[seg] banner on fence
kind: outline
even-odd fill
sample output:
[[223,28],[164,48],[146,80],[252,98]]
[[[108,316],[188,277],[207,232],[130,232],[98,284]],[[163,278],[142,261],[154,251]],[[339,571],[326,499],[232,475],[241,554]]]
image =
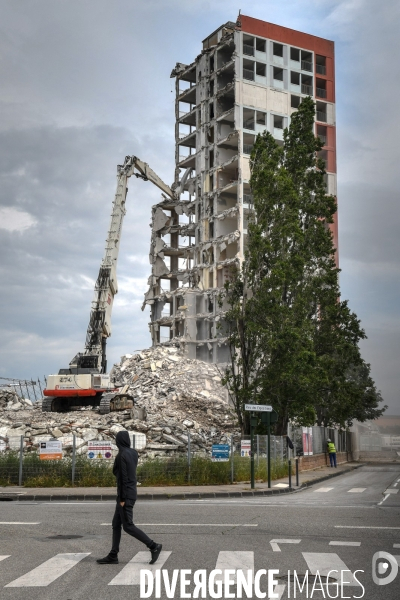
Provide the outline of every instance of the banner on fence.
[[229,445],[221,444],[215,444],[213,445],[212,446],[212,461],[217,462],[224,462],[229,461],[230,447]]
[[304,456],[313,455],[313,448],[312,431],[312,427],[303,427],[302,429],[303,447],[303,452]]
[[251,441],[249,440],[241,440],[241,457],[249,457],[251,452]]
[[40,452],[39,452],[41,460],[55,460],[62,459],[62,442],[57,440],[47,441],[40,442]]
[[112,459],[112,448],[111,441],[88,441],[88,451],[87,455],[89,459]]

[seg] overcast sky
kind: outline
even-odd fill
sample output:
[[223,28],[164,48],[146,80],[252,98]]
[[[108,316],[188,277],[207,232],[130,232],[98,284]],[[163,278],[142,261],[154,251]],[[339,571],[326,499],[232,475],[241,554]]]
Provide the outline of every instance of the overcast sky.
[[[176,62],[191,63],[201,49],[201,40],[226,21],[235,21],[240,7],[244,14],[336,41],[339,233],[342,296],[359,317],[368,336],[361,348],[391,414],[400,414],[400,263],[399,135],[400,59],[400,3],[396,0],[249,0],[74,0],[0,0],[0,250],[1,264],[0,377],[37,378],[67,366],[74,354],[83,348],[95,278],[101,261],[115,186],[116,165],[131,153],[145,160],[168,183],[172,183],[174,164],[174,88],[170,73]],[[122,354],[150,346],[148,309],[140,312],[150,268],[148,261],[151,207],[160,197],[153,185],[136,179],[130,183],[118,271],[120,292],[114,305],[113,333],[108,345],[110,363],[117,361]]]

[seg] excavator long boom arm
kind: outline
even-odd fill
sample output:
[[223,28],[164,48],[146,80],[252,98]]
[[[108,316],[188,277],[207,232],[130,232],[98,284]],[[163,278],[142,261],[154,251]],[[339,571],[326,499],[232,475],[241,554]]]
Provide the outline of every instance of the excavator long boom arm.
[[70,364],[70,368],[83,368],[105,373],[107,369],[106,358],[106,340],[111,334],[111,316],[114,297],[118,291],[116,270],[118,258],[123,221],[126,211],[125,207],[128,179],[133,175],[151,182],[172,199],[176,197],[175,192],[161,180],[158,176],[148,165],[135,156],[127,156],[123,165],[117,165],[117,187],[113,204],[110,225],[107,236],[105,252],[96,282],[89,323],[86,336],[85,351],[76,355]]

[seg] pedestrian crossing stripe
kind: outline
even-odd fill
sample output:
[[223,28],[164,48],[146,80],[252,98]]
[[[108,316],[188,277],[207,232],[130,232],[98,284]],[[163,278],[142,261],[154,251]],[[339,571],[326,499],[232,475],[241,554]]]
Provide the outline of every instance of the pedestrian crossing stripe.
[[[7,584],[5,588],[34,587],[47,587],[77,565],[92,553],[66,553],[55,555],[24,575]],[[134,556],[108,584],[114,586],[129,586],[140,585],[140,572],[143,568],[153,573],[157,570],[161,570],[171,555],[172,551],[162,551],[156,564],[150,566],[149,561],[150,556],[148,551],[141,551]],[[351,571],[336,553],[315,553],[303,552],[302,554],[312,575],[316,575],[317,570],[322,577],[331,572],[330,576],[335,577],[333,570],[346,571],[347,581],[343,584],[353,586],[360,585],[352,575]],[[224,573],[218,577],[222,579],[226,570],[234,571],[233,579],[237,583],[237,571],[241,570],[245,577],[249,576],[248,571],[252,572],[253,579],[255,574],[254,551],[220,551],[217,558],[215,569],[219,569]],[[274,587],[274,593],[278,594],[278,598],[282,598],[286,586],[280,583]],[[7,558],[11,555],[0,556],[0,560]]]
[[120,572],[108,585],[140,585],[140,570],[145,569],[150,571],[153,573],[157,570],[161,569],[171,554],[171,551],[161,551],[160,555],[156,563],[152,565],[149,564],[149,551],[140,551],[132,559]]
[[3,559],[4,560],[9,557],[11,556],[9,555],[0,555],[0,563]]
[[58,554],[43,563],[31,571],[21,577],[6,585],[5,587],[45,587],[60,577],[91,553],[68,553],[66,554]]

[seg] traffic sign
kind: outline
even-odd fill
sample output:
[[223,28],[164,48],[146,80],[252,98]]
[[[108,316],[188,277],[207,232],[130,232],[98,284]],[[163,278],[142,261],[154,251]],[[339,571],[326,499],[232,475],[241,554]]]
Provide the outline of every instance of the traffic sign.
[[273,408],[269,405],[249,404],[245,404],[245,411],[264,412],[272,412]]

